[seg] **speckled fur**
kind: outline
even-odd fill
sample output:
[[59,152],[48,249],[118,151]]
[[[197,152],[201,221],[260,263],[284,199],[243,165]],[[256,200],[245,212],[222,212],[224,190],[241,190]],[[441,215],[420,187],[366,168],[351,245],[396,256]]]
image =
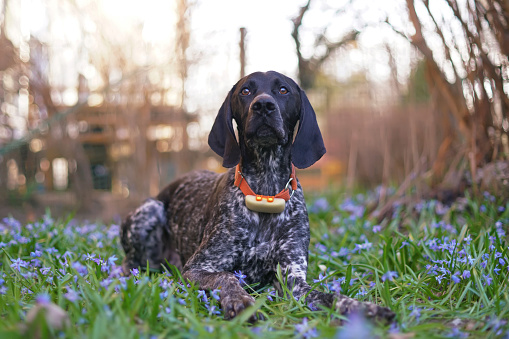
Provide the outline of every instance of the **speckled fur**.
[[[281,289],[275,277],[278,263],[288,279],[288,285],[296,299],[306,295],[311,289],[306,280],[310,234],[308,217],[302,189],[300,183],[281,214],[269,214],[250,211],[245,206],[244,195],[234,184],[234,167],[225,173],[219,174],[208,171],[195,171],[178,179],[163,189],[155,199],[149,199],[127,217],[122,226],[121,242],[126,254],[123,265],[126,274],[132,268],[149,265],[155,267],[169,263],[181,268],[184,278],[194,281],[205,289],[221,288],[221,304],[227,319],[232,318],[255,301],[243,288],[232,272],[239,270],[246,275],[246,283],[272,284]],[[304,94],[292,80],[276,72],[254,73],[242,79],[233,87],[221,109],[228,107],[238,126],[238,143],[242,172],[251,187],[257,194],[274,195],[285,187],[291,172],[293,135],[298,120],[302,120]],[[395,316],[389,309],[370,303],[364,303],[339,294],[329,294],[313,290],[306,296],[306,301],[313,306],[335,307],[342,314],[361,311],[369,317],[390,320]],[[276,106],[273,111],[254,111],[253,104],[261,98],[272,100]],[[239,93],[244,88],[250,89],[252,95],[244,96]],[[290,91],[284,96],[278,92],[282,85]],[[299,130],[309,127],[300,125]]]

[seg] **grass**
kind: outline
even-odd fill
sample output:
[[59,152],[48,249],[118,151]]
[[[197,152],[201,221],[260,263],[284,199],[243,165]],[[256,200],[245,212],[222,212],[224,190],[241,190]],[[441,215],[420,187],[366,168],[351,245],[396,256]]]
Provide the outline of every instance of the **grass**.
[[[256,305],[232,321],[224,321],[217,300],[217,291],[206,293],[182,280],[178,272],[134,272],[134,276],[127,278],[120,275],[119,266],[123,255],[118,240],[119,226],[96,223],[77,223],[72,218],[54,219],[48,213],[36,223],[23,225],[11,218],[5,218],[0,224],[0,328],[0,338],[24,338],[28,336],[86,338],[218,337],[225,338],[335,337],[368,338],[376,336],[397,338],[464,337],[493,337],[508,336],[509,302],[509,258],[506,231],[509,225],[509,205],[500,206],[494,197],[486,193],[482,199],[465,199],[464,204],[446,208],[433,201],[424,202],[411,211],[397,210],[391,221],[375,226],[364,214],[364,207],[369,201],[370,195],[360,195],[352,199],[343,199],[336,196],[316,199],[309,204],[312,238],[310,247],[308,281],[318,289],[342,293],[360,299],[386,305],[397,313],[397,323],[387,326],[372,324],[357,316],[341,327],[334,310],[312,311],[303,303],[285,295],[279,296],[271,288],[246,287],[257,300]],[[30,323],[26,321],[30,308],[54,303],[67,312],[71,325],[60,330],[46,326],[42,314]],[[247,318],[256,310],[262,312],[266,319],[253,325],[247,324]]]

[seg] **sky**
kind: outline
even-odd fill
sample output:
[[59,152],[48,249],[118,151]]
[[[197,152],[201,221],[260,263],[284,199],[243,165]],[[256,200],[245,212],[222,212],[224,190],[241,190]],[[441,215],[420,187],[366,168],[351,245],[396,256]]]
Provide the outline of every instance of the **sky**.
[[[296,16],[307,0],[258,0],[254,2],[231,0],[197,1],[191,9],[191,43],[187,54],[191,62],[186,88],[186,109],[191,112],[203,112],[203,125],[205,129],[212,123],[212,112],[218,108],[232,85],[238,80],[240,72],[239,53],[240,26],[247,28],[246,47],[246,72],[276,70],[293,78],[297,78],[297,60],[294,41],[291,36],[293,26],[291,19]],[[77,71],[90,75],[94,73],[87,65],[86,55],[80,60],[78,56],[79,45],[88,43],[78,28],[77,16],[65,13],[75,13],[75,8],[87,8],[96,18],[101,18],[101,26],[85,19],[84,25],[88,34],[103,34],[121,44],[133,43],[135,36],[141,36],[140,44],[161,53],[152,53],[160,58],[149,62],[162,62],[172,54],[171,40],[175,41],[176,6],[174,1],[162,0],[55,0],[8,0],[10,21],[16,23],[9,34],[17,37],[13,43],[23,45],[31,34],[54,45],[53,56],[56,60],[52,75],[62,83],[75,84]],[[338,13],[350,0],[314,0],[310,11],[306,14],[301,33],[304,57],[321,52],[313,47],[314,37],[325,28],[330,41],[338,39],[351,29],[363,29],[356,48],[335,58],[325,66],[327,73],[341,81],[346,81],[355,72],[366,72],[370,81],[382,83],[389,78],[388,54],[380,48],[386,42],[399,53],[398,71],[403,83],[410,70],[408,45],[380,23],[386,15],[393,15],[392,22],[400,22],[397,13],[402,12],[400,0],[389,0],[381,2],[358,0],[352,2],[347,13]],[[71,89],[66,98],[70,104],[78,98]],[[52,16],[49,12],[60,13],[58,17]],[[89,80],[90,86],[100,87]]]

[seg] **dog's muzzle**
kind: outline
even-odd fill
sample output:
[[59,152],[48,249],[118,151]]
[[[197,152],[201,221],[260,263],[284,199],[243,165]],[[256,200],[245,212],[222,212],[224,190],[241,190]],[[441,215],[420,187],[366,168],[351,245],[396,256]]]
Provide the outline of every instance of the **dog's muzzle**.
[[271,96],[265,93],[263,93],[254,98],[249,107],[250,115],[248,130],[249,133],[259,138],[265,139],[269,139],[273,138],[279,140],[285,140],[285,135],[282,118],[279,107],[275,99]]

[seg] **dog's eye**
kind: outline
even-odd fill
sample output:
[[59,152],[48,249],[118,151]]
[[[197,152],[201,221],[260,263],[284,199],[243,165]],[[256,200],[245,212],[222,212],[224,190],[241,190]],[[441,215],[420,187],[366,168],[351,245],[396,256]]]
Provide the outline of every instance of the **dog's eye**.
[[243,88],[241,91],[241,95],[242,95],[246,96],[251,94],[251,91],[247,88]]
[[285,94],[289,93],[288,92],[287,88],[283,86],[283,88],[282,86],[279,90],[279,93],[284,95]]

